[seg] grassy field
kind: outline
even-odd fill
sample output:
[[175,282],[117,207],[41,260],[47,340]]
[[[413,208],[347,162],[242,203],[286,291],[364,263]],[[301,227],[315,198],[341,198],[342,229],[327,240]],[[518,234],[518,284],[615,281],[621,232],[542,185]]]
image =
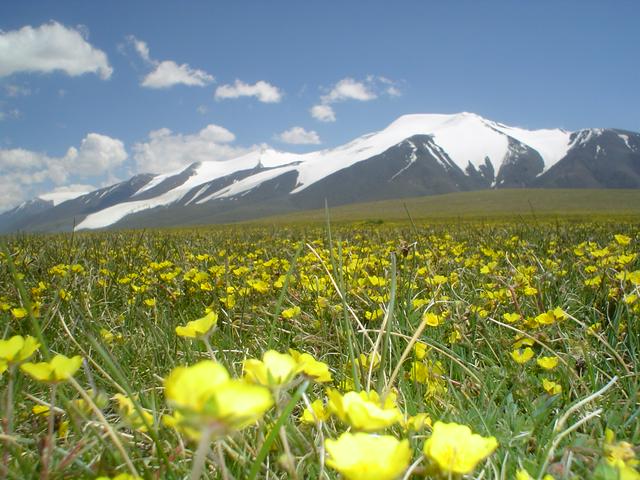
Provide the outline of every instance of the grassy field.
[[[568,217],[548,219],[543,215],[564,193],[513,191],[496,198],[478,193],[405,201],[415,221],[382,225],[345,223],[364,207],[345,207],[331,212],[341,223],[329,227],[306,224],[240,225],[194,230],[9,236],[0,258],[0,408],[2,420],[0,478],[309,479],[493,478],[498,479],[640,479],[636,457],[640,436],[639,362],[640,340],[640,226],[629,221],[576,222],[572,215],[583,207],[606,214],[624,203],[624,215],[637,215],[640,203],[637,192],[578,192],[565,204]],[[442,215],[467,195],[475,205],[455,214],[474,217],[485,202],[500,218],[508,200],[513,216],[489,222],[421,221]],[[370,220],[407,218],[401,203],[385,202],[379,207],[366,207]],[[538,218],[525,223],[531,204]]]
[[[450,222],[454,219],[467,220],[479,219],[496,220],[512,219],[518,217],[528,220],[535,218],[585,219],[614,217],[619,218],[640,219],[640,190],[586,189],[507,189],[505,190],[487,190],[364,203],[335,207],[329,202],[332,221],[344,221],[348,222],[361,221],[406,221],[408,217],[407,210],[412,219]],[[266,223],[325,222],[325,211],[321,209],[270,217],[261,221]]]

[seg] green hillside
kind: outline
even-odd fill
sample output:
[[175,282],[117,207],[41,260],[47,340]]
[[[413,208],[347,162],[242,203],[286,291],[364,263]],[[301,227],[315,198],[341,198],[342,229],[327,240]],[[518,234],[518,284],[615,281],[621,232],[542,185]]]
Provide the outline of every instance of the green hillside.
[[[331,221],[388,221],[407,220],[407,210],[414,220],[433,220],[457,218],[466,219],[494,219],[520,217],[574,217],[578,219],[598,218],[603,219],[610,217],[636,219],[640,219],[640,190],[588,189],[509,189],[505,190],[487,190],[354,204],[336,207],[332,207],[329,199]],[[320,222],[325,220],[325,211],[320,209],[270,217],[258,220],[262,223]]]

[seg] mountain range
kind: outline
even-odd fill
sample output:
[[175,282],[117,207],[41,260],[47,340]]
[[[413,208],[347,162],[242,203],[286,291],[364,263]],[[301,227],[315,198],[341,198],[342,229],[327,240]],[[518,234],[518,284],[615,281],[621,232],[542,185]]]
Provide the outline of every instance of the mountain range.
[[573,132],[560,129],[527,130],[488,120],[476,114],[464,112],[457,114],[416,114],[402,116],[381,131],[364,135],[342,146],[303,154],[282,152],[263,147],[233,160],[199,162],[177,171],[163,174],[140,174],[120,183],[93,191],[65,196],[49,194],[26,202],[0,215],[0,232],[24,231],[64,231],[109,228],[133,228],[231,222],[293,211],[324,207],[325,198],[330,207],[358,202],[497,188],[640,188],[640,133],[616,129],[591,128]]

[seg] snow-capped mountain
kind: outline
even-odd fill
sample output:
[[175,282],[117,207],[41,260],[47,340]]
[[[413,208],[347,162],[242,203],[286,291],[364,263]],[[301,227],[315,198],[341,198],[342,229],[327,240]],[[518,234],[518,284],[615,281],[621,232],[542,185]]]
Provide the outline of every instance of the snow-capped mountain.
[[589,129],[573,132],[558,129],[528,130],[504,125],[467,112],[453,115],[421,114],[402,116],[383,130],[362,136],[343,146],[304,154],[295,154],[263,148],[229,161],[196,163],[178,171],[160,175],[139,175],[127,181],[40,210],[33,215],[18,214],[20,221],[7,222],[7,213],[0,216],[0,230],[29,229],[94,229],[114,226],[131,227],[201,223],[229,221],[301,209],[322,207],[326,198],[331,205],[373,200],[491,188],[544,187],[640,188],[640,134],[614,129]]

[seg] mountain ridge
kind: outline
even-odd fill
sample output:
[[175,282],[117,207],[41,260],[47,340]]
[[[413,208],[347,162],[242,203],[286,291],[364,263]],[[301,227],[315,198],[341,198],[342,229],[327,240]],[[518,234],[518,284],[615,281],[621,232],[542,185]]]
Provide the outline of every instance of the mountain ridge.
[[326,197],[332,205],[383,199],[497,188],[640,188],[640,134],[618,129],[584,129],[572,132],[561,129],[529,130],[492,121],[473,113],[464,112],[457,114],[411,114],[401,116],[382,130],[364,135],[338,147],[301,154],[282,152],[265,147],[225,162],[198,162],[176,171],[159,175],[141,174],[121,183],[55,204],[37,204],[37,212],[30,214],[15,209],[0,215],[0,231],[91,229],[142,225],[147,226],[177,224],[195,215],[205,221],[221,217],[234,220],[234,210],[243,218],[253,210],[257,215],[320,207]]

